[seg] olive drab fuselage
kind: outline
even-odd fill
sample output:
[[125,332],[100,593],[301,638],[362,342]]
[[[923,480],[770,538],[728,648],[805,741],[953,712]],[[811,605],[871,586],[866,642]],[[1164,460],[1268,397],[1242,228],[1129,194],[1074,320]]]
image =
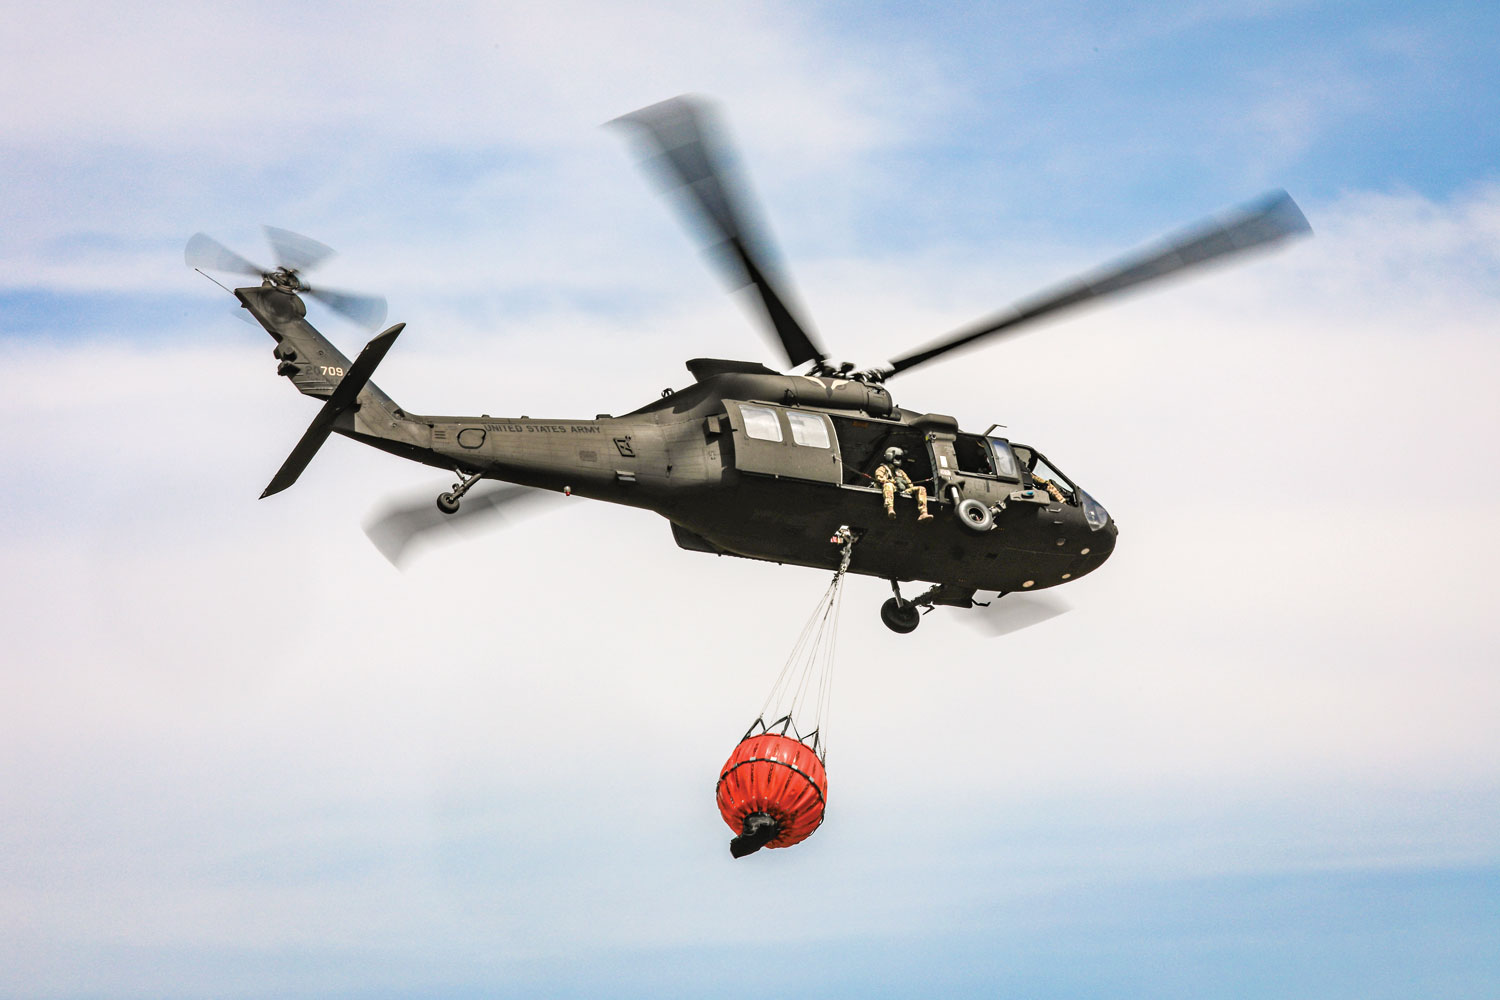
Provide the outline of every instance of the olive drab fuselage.
[[[882,384],[827,376],[784,375],[755,363],[698,359],[687,364],[696,382],[629,414],[582,419],[421,415],[405,411],[367,378],[399,329],[388,330],[379,352],[352,364],[308,323],[297,293],[267,282],[234,293],[276,341],[277,370],[305,394],[324,400],[327,429],[397,455],[447,470],[651,510],[670,520],[676,543],[686,549],[834,570],[842,553],[829,539],[843,525],[858,537],[849,571],[895,581],[926,581],[942,586],[937,603],[966,603],[975,591],[1015,592],[1056,586],[1096,569],[1113,551],[1117,529],[1106,513],[1032,448],[961,431],[952,417],[900,409]],[[897,497],[898,519],[887,519],[875,471],[888,447],[901,447],[908,476],[928,489],[934,520],[917,523],[914,498]],[[987,523],[966,523],[954,514],[965,500],[977,500],[989,511]],[[340,404],[335,390],[360,366],[358,394]],[[305,465],[321,441],[313,441],[301,461]]]

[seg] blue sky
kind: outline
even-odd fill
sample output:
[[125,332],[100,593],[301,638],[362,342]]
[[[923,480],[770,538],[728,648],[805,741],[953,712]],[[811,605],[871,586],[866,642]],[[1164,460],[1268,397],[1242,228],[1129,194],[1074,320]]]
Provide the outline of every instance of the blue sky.
[[[1490,601],[1500,545],[1496,315],[1500,313],[1500,17],[1492,6],[1275,2],[953,4],[551,4],[362,10],[313,3],[219,10],[189,3],[12,11],[0,47],[0,133],[0,342],[4,342],[0,595],[8,638],[0,692],[0,997],[728,996],[793,984],[808,996],[1491,997],[1500,994],[1500,645]],[[1072,611],[998,640],[942,609],[904,639],[878,626],[879,581],[850,581],[834,693],[829,821],[805,845],[731,863],[711,784],[826,583],[820,574],[681,552],[657,517],[578,501],[429,553],[399,574],[372,552],[359,523],[386,496],[445,488],[444,477],[335,440],[291,492],[255,500],[312,414],[273,374],[269,338],[232,318],[229,297],[182,266],[182,245],[199,229],[258,259],[264,222],[338,246],[328,284],[383,292],[408,330],[381,369],[381,386],[413,411],[589,415],[630,409],[685,381],[685,357],[775,359],[605,120],[684,91],[716,97],[804,304],[835,353],[872,364],[1166,232],[1279,187],[1298,198],[1317,236],[1279,253],[1141,294],[902,379],[896,399],[1034,442],[1115,514],[1123,534],[1109,566],[1059,592]],[[348,350],[362,334],[327,316],[319,325]]]

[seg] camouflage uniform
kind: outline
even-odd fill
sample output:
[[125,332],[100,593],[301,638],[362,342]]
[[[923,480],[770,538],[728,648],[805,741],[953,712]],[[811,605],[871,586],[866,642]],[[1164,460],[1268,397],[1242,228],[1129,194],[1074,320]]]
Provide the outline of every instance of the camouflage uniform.
[[1065,502],[1065,498],[1059,487],[1053,481],[1034,476],[1033,479],[1036,484],[1043,487],[1056,502]]
[[876,470],[874,479],[881,484],[886,515],[890,518],[895,518],[894,497],[898,491],[905,497],[915,491],[919,510],[918,521],[932,518],[927,508],[928,498],[926,488],[913,484],[908,474],[899,465],[893,466],[888,463],[879,466]]

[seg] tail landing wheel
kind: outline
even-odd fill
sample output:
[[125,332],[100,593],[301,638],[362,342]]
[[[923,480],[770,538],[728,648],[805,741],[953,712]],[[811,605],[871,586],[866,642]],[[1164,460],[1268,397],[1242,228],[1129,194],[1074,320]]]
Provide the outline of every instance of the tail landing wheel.
[[902,634],[908,634],[917,628],[921,620],[921,610],[916,604],[902,600],[898,597],[892,597],[883,603],[880,613],[882,622],[893,631]]
[[440,512],[446,515],[456,514],[460,507],[460,502],[465,493],[482,477],[482,473],[475,473],[466,477],[459,469],[460,483],[455,483],[451,491],[440,494],[436,500],[436,505]]

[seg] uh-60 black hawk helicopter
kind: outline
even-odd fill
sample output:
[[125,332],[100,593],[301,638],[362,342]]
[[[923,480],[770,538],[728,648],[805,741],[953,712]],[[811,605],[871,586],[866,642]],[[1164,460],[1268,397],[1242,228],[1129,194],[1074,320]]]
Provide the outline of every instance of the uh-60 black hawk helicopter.
[[[305,320],[304,292],[376,327],[384,316],[384,301],[311,288],[302,275],[333,251],[303,236],[267,229],[280,266],[264,270],[203,234],[194,235],[185,252],[190,266],[256,275],[261,281],[233,293],[275,340],[279,374],[324,405],[262,496],[290,487],[333,431],[412,461],[454,471],[460,482],[436,499],[439,511],[455,515],[465,494],[482,479],[517,484],[474,496],[492,506],[541,489],[652,510],[666,517],[681,548],[832,570],[839,567],[843,550],[830,537],[857,538],[847,570],[891,581],[895,595],[882,606],[882,620],[896,632],[911,632],[932,605],[970,607],[979,591],[1003,594],[1053,587],[1092,572],[1112,554],[1118,530],[1106,510],[1037,449],[993,434],[963,432],[951,416],[898,407],[885,385],[891,378],[949,353],[1076,306],[1203,263],[1311,231],[1301,211],[1283,191],[1230,216],[1210,220],[1083,278],[1071,281],[877,368],[834,364],[768,271],[769,243],[746,225],[748,200],[725,169],[707,105],[682,96],[618,119],[639,131],[656,169],[712,239],[712,258],[735,288],[754,287],[767,323],[796,374],[785,374],[755,362],[699,358],[686,363],[696,382],[622,416],[600,415],[592,420],[419,415],[405,410],[369,380],[405,324],[394,325],[371,340],[352,363]],[[935,518],[919,523],[906,498],[899,519],[889,519],[874,474],[892,448],[901,449],[908,477],[927,488]],[[398,535],[419,531],[412,508],[387,519]],[[913,580],[933,585],[918,596],[902,598],[900,584]]]

